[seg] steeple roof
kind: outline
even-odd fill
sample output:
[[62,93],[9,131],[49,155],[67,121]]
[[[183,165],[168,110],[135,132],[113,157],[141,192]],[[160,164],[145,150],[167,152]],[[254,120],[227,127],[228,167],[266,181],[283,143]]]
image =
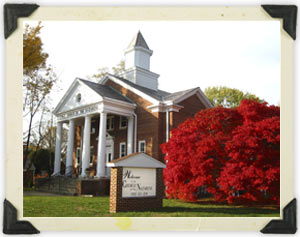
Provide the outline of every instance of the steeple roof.
[[128,48],[137,47],[137,46],[140,47],[150,50],[145,40],[140,31],[139,31],[132,40],[128,46]]

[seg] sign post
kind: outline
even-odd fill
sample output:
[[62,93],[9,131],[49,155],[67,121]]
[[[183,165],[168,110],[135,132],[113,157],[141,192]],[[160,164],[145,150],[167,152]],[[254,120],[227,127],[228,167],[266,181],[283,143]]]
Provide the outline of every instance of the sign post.
[[162,207],[162,200],[164,196],[163,173],[163,168],[165,168],[165,164],[143,153],[136,153],[114,160],[107,165],[111,167],[110,200],[110,213],[114,213],[122,211],[134,211],[149,210]]

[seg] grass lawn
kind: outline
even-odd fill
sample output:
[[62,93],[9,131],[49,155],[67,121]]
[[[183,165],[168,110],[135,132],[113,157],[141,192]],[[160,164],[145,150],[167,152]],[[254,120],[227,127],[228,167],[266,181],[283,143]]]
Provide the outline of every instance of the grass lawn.
[[163,199],[163,209],[154,209],[150,211],[132,212],[122,212],[115,214],[109,214],[109,197],[84,197],[62,196],[24,196],[23,202],[24,216],[29,217],[111,217],[120,216],[126,217],[130,216],[135,217],[209,217],[232,217],[236,216],[257,217],[261,216],[266,217],[280,216],[279,208],[271,207],[248,207],[238,206],[218,205],[209,203],[186,203],[179,200],[173,200]]

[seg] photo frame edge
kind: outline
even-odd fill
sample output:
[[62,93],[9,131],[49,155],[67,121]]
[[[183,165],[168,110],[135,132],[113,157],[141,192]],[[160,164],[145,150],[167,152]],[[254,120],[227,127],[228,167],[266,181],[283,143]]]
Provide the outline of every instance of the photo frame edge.
[[[296,215],[297,217],[296,208],[296,197],[284,207],[283,212],[283,219],[279,220],[271,220],[260,232],[264,234],[269,234],[273,233],[280,234],[295,234],[297,230]],[[283,18],[283,23],[282,28],[296,41],[296,33],[297,11],[297,5],[261,5],[264,10],[273,18]]]
[[264,10],[273,18],[282,18],[283,20],[283,27],[286,32],[295,40],[296,40],[296,33],[297,13],[297,6],[295,5],[261,5]]
[[18,26],[17,21],[19,17],[27,17],[31,15],[38,7],[39,9],[39,5],[35,4],[16,4],[6,3],[3,8],[4,8],[4,38],[6,39],[15,31]]
[[18,221],[17,218],[17,209],[6,199],[4,200],[3,225],[3,233],[6,234],[38,234],[41,232],[38,230],[28,221],[22,220],[24,221]]
[[297,215],[296,211],[297,207],[296,202],[296,198],[295,198],[291,201],[284,207],[283,212],[283,219],[279,220],[271,220],[260,232],[264,234],[295,234],[297,230],[297,223],[296,219]]
[[[4,5],[4,34],[6,39],[12,34],[17,27],[17,18],[30,16],[40,5],[34,4],[10,4],[8,3]],[[17,221],[17,216],[15,213],[15,219],[12,218],[15,212],[17,214],[17,210],[6,198],[4,201],[4,217],[3,232],[6,234],[36,234],[41,233],[28,221]],[[264,233],[287,233],[294,234],[297,230],[295,221],[293,224],[293,220],[296,220],[296,200],[295,198],[284,207],[283,212],[283,220],[272,220],[259,232]],[[295,41],[296,37],[296,26],[297,10],[297,6],[291,5],[261,5],[266,12],[272,17],[279,18],[283,18],[283,28]],[[273,8],[282,6],[287,7],[292,7],[290,12],[288,14],[292,14],[293,17],[288,16],[287,17],[287,13],[281,12],[283,16],[274,16],[274,14],[267,11],[266,9],[271,9],[278,14],[280,13],[280,9]],[[29,224],[28,227],[32,226],[32,231],[37,231],[33,233],[25,229],[21,229],[21,224],[23,227],[25,223]],[[288,227],[274,228],[273,222],[280,223],[284,223]],[[16,232],[9,232],[10,231],[18,231]],[[17,8],[13,8],[17,5]],[[17,232],[19,231],[25,231],[23,232]]]

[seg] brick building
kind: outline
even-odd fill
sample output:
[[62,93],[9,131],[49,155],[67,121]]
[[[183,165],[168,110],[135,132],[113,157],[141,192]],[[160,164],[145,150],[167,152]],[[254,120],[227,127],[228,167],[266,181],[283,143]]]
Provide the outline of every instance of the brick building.
[[160,145],[168,140],[172,129],[176,127],[187,118],[192,116],[200,110],[212,106],[199,87],[173,93],[166,92],[158,89],[158,79],[159,75],[150,71],[150,58],[153,52],[148,46],[141,33],[139,31],[125,51],[125,72],[118,76],[107,73],[103,79],[98,83],[76,78],[53,112],[57,119],[56,149],[55,156],[54,175],[60,175],[61,153],[61,136],[63,123],[68,123],[69,127],[68,136],[68,144],[66,160],[66,170],[64,175],[76,177],[110,177],[110,168],[105,165],[114,159],[136,152],[144,152],[156,159],[163,161],[163,155],[160,149]]

